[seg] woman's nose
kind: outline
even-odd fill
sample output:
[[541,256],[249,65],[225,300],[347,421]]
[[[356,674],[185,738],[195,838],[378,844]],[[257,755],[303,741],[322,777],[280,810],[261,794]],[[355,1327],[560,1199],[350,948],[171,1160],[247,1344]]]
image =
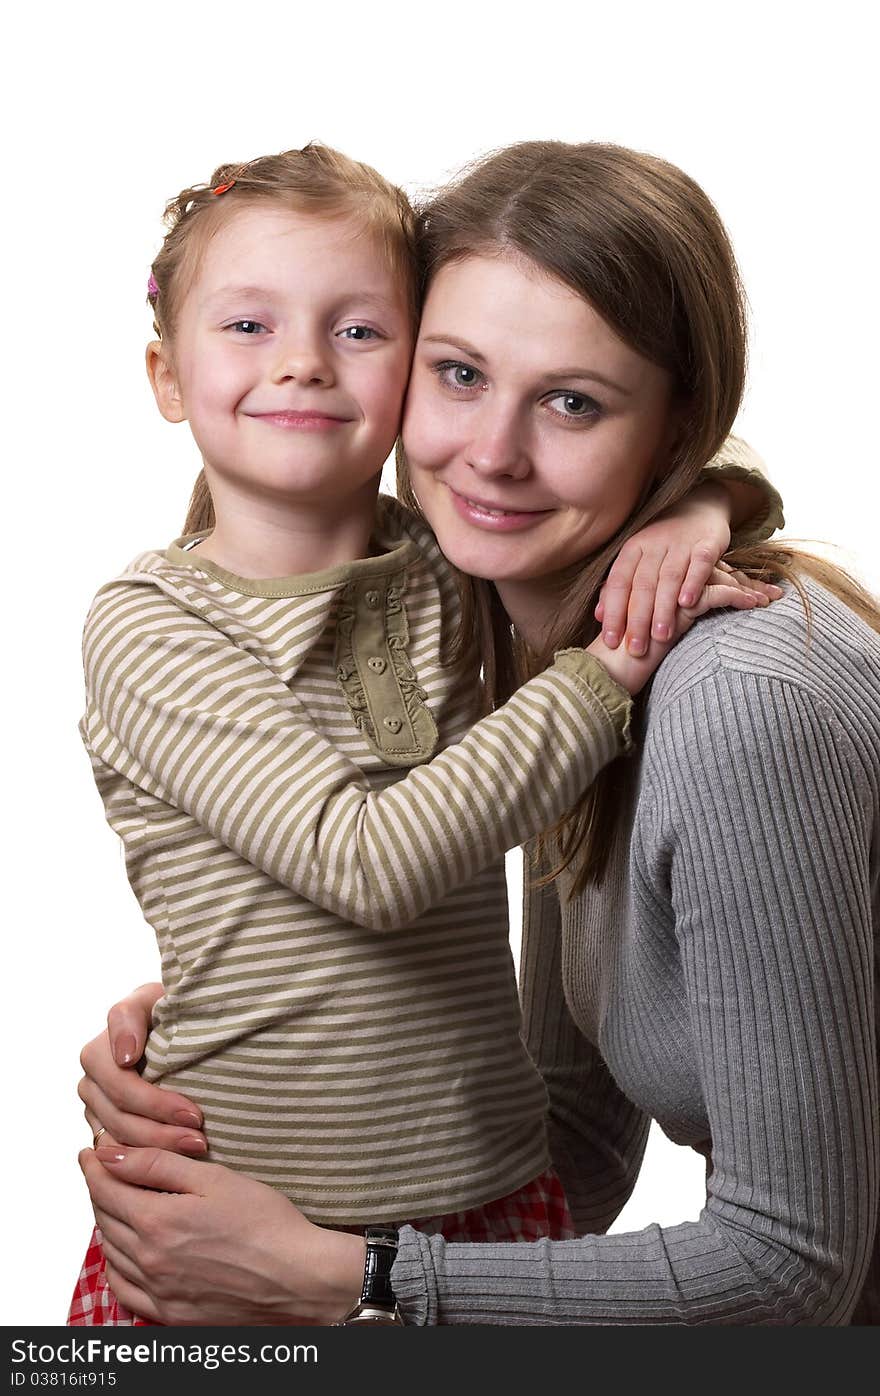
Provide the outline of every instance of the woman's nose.
[[465,451],[465,461],[479,474],[487,478],[507,476],[517,479],[524,478],[531,471],[531,463],[521,427],[515,414],[487,411],[474,423],[475,431]]

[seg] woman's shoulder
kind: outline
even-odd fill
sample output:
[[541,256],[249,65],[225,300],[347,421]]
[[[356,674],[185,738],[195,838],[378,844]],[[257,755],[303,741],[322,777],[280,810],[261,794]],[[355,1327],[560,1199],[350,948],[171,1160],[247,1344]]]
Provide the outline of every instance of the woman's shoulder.
[[744,612],[720,611],[701,619],[664,660],[654,681],[648,707],[648,724],[653,725],[685,700],[693,711],[700,711],[702,705],[734,704],[748,692],[754,698],[779,687],[797,690],[811,705],[829,709],[847,722],[864,722],[880,737],[880,635],[840,598],[808,577],[803,579],[807,605],[796,589],[788,585],[782,598],[763,609]]

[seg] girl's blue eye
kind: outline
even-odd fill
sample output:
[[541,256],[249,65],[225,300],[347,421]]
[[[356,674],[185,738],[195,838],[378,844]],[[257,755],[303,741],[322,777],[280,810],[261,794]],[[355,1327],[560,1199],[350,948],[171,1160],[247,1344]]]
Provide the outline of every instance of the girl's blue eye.
[[265,331],[266,327],[259,322],[245,319],[234,322],[230,327],[242,334],[247,335],[255,335]]
[[378,337],[377,331],[370,327],[363,325],[353,325],[345,328],[340,332],[342,337],[354,342],[362,342],[372,338]]
[[436,372],[444,384],[455,389],[470,389],[478,386],[482,376],[479,371],[471,365],[457,361],[446,361],[436,366]]

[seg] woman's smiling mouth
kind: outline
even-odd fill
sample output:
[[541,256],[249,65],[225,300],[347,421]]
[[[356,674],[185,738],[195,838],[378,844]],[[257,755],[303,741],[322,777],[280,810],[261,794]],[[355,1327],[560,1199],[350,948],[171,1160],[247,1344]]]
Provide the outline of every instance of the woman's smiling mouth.
[[460,516],[479,527],[497,531],[514,531],[534,526],[554,511],[546,509],[538,510],[513,510],[505,508],[464,495],[451,486],[447,485],[454,507]]

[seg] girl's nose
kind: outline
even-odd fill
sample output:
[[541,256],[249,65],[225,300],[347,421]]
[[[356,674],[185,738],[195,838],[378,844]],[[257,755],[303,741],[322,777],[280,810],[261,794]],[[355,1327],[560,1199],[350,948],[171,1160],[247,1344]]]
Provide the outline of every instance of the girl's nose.
[[300,336],[280,346],[273,373],[273,381],[279,383],[289,379],[301,384],[325,386],[332,384],[334,377],[331,356],[317,338]]

